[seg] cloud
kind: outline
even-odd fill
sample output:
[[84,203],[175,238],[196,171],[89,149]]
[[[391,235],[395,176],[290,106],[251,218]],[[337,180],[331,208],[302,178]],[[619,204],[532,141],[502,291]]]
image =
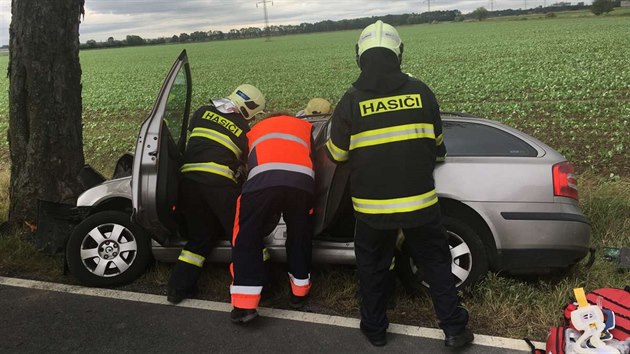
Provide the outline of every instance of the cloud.
[[[170,37],[174,34],[187,33],[198,31],[238,29],[251,26],[264,27],[263,5],[261,1],[250,0],[86,0],[86,15],[80,27],[80,39],[82,43],[90,39],[104,41],[111,36],[121,40],[127,35],[138,35],[144,38]],[[491,1],[495,10],[499,9],[533,7],[552,4],[551,0],[427,0],[422,1],[394,0],[281,0],[267,1],[269,23],[277,25],[299,24],[305,22],[312,23],[325,20],[334,20],[428,11],[429,3],[431,10],[459,10],[466,13],[483,6],[489,9]],[[10,21],[10,0],[0,0],[0,45],[8,44],[8,29]]]

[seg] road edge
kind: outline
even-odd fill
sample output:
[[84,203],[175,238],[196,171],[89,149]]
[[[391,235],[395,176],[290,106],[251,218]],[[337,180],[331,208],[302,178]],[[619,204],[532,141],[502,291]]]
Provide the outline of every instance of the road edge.
[[[232,308],[231,304],[206,300],[188,299],[177,305],[170,304],[164,296],[109,289],[87,287],[16,278],[4,277],[0,276],[0,285],[68,293],[73,294],[108,298],[170,306],[175,306],[222,312],[230,312]],[[350,328],[359,328],[359,319],[305,312],[266,308],[259,308],[259,314],[266,317],[329,325]],[[528,352],[532,351],[524,340],[476,334],[473,344],[483,346]],[[402,335],[441,340],[445,339],[442,331],[438,329],[396,324],[390,324],[388,332]],[[531,342],[538,348],[544,348],[546,343],[538,342]]]

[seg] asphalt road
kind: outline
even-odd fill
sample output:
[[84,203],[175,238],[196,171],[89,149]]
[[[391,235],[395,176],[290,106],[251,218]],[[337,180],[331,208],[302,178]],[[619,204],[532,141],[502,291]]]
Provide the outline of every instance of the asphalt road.
[[[475,344],[459,351],[449,350],[443,346],[442,340],[390,333],[388,346],[381,348],[372,347],[357,329],[322,323],[316,323],[262,316],[248,325],[235,325],[229,321],[229,312],[206,309],[203,301],[193,299],[192,304],[201,304],[199,308],[169,305],[153,296],[152,302],[143,302],[141,293],[135,301],[110,298],[118,293],[112,290],[107,297],[64,292],[12,286],[0,281],[0,353],[138,353],[322,353],[369,353],[373,352],[412,353],[481,353],[488,354],[511,353],[524,353],[520,351]],[[53,289],[51,284],[38,287]],[[299,318],[300,312],[291,312]]]

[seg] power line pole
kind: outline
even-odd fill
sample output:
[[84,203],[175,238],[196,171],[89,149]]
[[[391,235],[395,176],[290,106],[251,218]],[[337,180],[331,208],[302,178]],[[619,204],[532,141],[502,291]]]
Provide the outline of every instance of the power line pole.
[[268,20],[267,4],[269,1],[273,7],[273,1],[265,0],[263,0],[256,3],[257,8],[259,4],[263,4],[265,23],[265,30],[267,33],[267,40],[265,41],[271,41],[271,35]]
[[494,0],[490,0],[490,3],[491,11],[493,11],[493,6]]
[[428,12],[430,12],[430,8],[431,0],[425,0],[420,3],[427,3],[428,7],[427,13]]

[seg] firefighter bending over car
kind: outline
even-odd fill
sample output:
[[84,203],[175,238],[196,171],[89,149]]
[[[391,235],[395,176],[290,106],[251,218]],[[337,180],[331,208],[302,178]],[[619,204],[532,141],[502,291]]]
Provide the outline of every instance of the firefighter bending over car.
[[386,313],[389,292],[388,271],[392,262],[398,230],[402,230],[414,261],[425,269],[432,299],[440,328],[445,332],[445,345],[449,347],[461,347],[473,341],[473,334],[467,327],[469,313],[460,305],[451,268],[451,257],[445,229],[442,224],[439,205],[433,177],[433,171],[437,161],[443,161],[446,155],[438,103],[433,93],[426,84],[403,73],[400,67],[403,50],[403,44],[395,28],[378,20],[363,30],[356,46],[356,61],[361,70],[359,77],[342,97],[332,116],[330,139],[326,144],[329,155],[336,163],[350,163],[350,191],[356,219],[355,236],[355,251],[360,281],[361,307],[361,331],[374,346],[382,346],[387,343],[386,332],[389,324]]
[[288,273],[288,279],[290,283],[289,304],[292,308],[301,308],[310,290],[311,236],[312,232],[311,217],[314,189],[314,184],[312,127],[309,122],[290,116],[281,114],[271,116],[254,125],[247,135],[249,142],[249,154],[248,161],[249,173],[238,201],[232,241],[232,263],[229,267],[233,277],[233,282],[230,288],[232,307],[231,320],[236,323],[247,323],[258,316],[257,309],[261,296],[261,292],[267,276],[262,254],[263,248],[263,226],[277,214],[282,213],[287,229],[286,249]]
[[210,103],[199,108],[192,117],[189,129],[191,133],[184,157],[184,163],[180,170],[183,177],[179,190],[178,209],[180,234],[189,241],[181,252],[170,278],[167,293],[167,300],[175,304],[194,295],[199,277],[206,258],[220,236],[230,239],[232,232],[236,202],[241,190],[242,179],[245,173],[245,161],[248,154],[247,134],[250,129],[247,121],[265,109],[265,97],[255,86],[244,84],[237,87],[233,93],[226,98],[212,99]]

